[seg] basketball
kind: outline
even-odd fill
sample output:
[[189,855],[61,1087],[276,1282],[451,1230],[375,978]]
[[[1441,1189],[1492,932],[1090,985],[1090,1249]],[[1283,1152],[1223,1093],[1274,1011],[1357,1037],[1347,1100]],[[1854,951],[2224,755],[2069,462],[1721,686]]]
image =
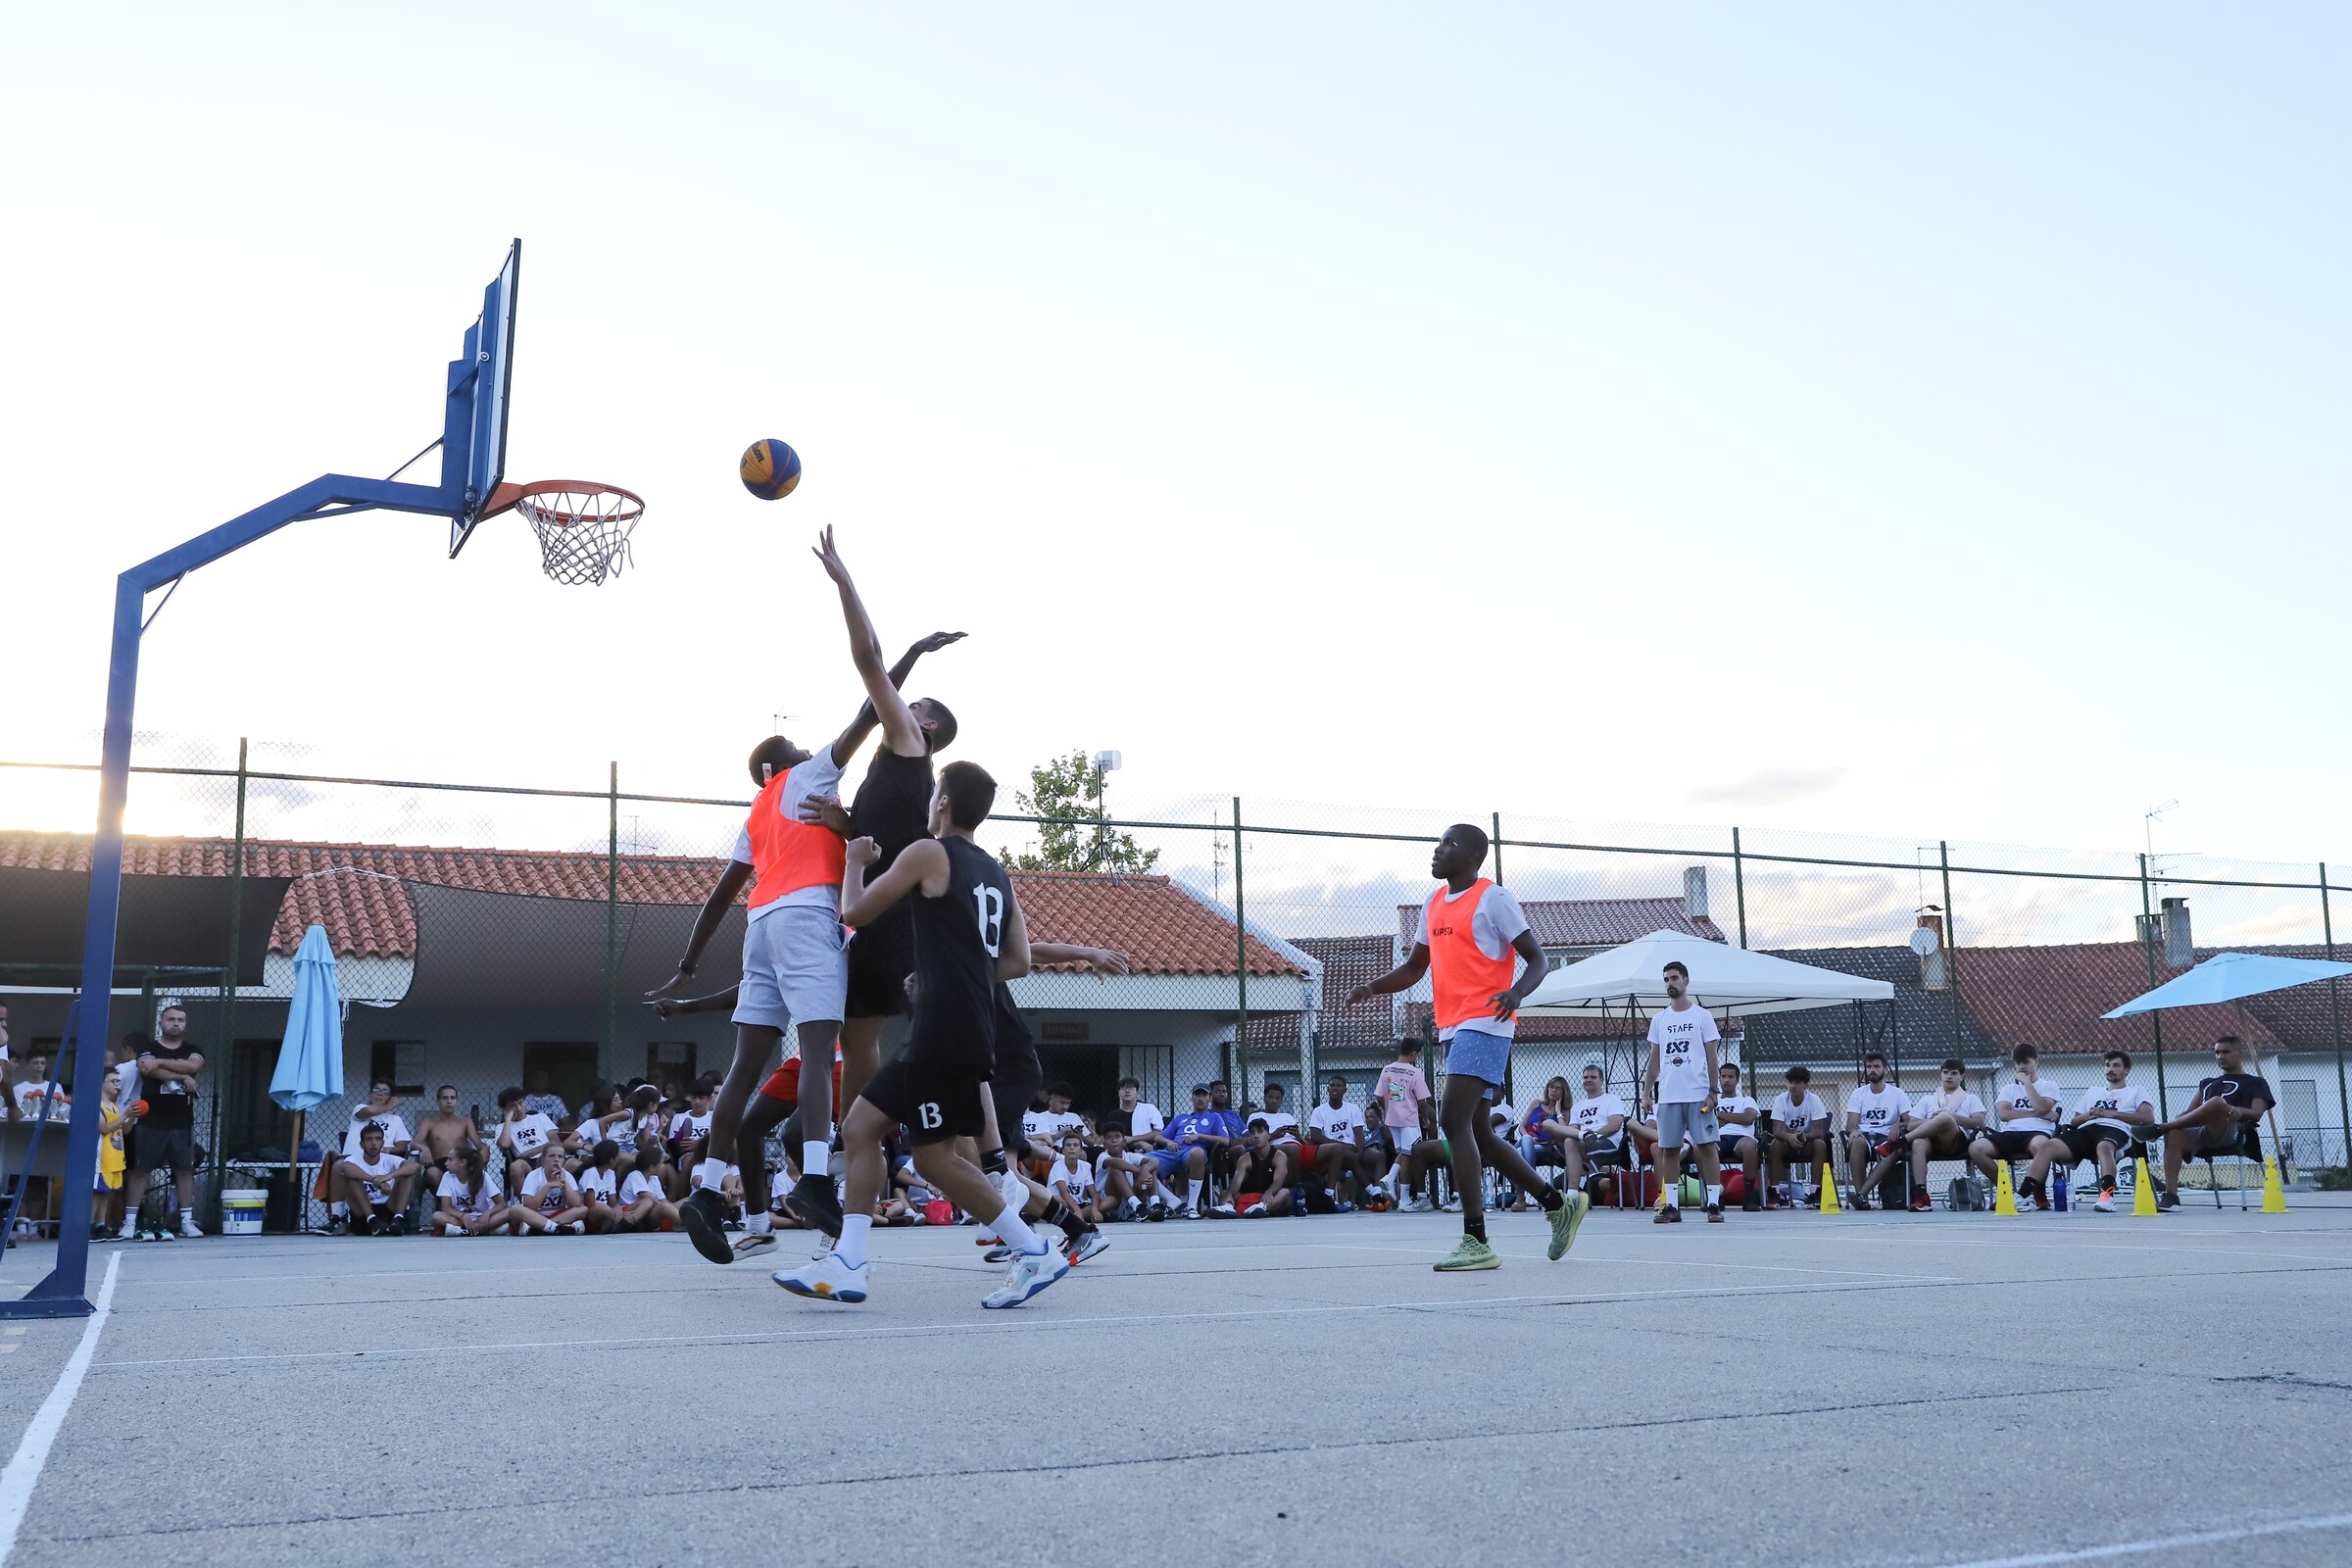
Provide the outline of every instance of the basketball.
[[757,498],[773,501],[789,495],[798,483],[802,472],[801,460],[789,445],[779,440],[763,439],[755,442],[745,451],[739,464],[739,473],[745,487]]

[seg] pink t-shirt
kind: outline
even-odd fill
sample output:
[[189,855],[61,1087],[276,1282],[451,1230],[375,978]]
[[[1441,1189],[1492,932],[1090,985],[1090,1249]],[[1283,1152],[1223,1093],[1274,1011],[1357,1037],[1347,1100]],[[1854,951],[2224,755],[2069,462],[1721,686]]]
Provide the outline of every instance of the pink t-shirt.
[[1418,1104],[1433,1098],[1427,1080],[1418,1066],[1393,1061],[1382,1069],[1375,1086],[1374,1097],[1384,1107],[1384,1124],[1392,1128],[1419,1128]]

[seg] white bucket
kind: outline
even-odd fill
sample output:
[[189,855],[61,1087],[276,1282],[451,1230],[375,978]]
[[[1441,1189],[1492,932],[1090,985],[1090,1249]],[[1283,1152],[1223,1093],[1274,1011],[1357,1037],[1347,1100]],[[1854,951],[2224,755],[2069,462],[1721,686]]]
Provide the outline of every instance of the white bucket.
[[257,1236],[263,1234],[267,1195],[265,1189],[225,1190],[220,1195],[222,1213],[222,1235],[227,1236]]

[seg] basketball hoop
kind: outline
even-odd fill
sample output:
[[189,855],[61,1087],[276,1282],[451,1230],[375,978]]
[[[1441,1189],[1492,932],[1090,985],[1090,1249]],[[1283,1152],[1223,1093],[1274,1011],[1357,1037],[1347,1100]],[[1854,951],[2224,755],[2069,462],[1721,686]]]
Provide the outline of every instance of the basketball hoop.
[[557,480],[518,486],[504,485],[484,515],[512,507],[531,524],[541,545],[543,572],[553,581],[571,585],[599,585],[629,563],[629,537],[645,507],[640,497],[620,487],[588,481]]

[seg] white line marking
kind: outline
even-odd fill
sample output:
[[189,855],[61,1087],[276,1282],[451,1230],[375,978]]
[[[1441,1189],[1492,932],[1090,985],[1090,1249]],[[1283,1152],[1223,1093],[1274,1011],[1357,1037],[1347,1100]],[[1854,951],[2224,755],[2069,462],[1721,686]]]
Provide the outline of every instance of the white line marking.
[[[956,1331],[1002,1332],[1029,1329],[1066,1329],[1083,1326],[1243,1320],[1293,1316],[1536,1305],[1602,1304],[1655,1300],[1789,1294],[1818,1294],[1842,1289],[1830,1285],[1790,1284],[1698,1289],[1445,1298],[1366,1304],[1322,1303],[1303,1306],[1152,1314],[1115,1313],[1084,1317],[975,1318],[831,1330],[819,1329],[524,1342],[478,1342],[388,1348],[111,1360],[101,1370],[335,1359],[352,1359],[516,1350],[559,1350],[669,1346],[753,1344],[937,1334]],[[1949,1285],[1964,1283],[1956,1277],[1925,1277],[1915,1283]],[[1871,1291],[1900,1287],[1863,1283],[1844,1288]]]
[[0,1474],[0,1565],[10,1557],[44,1463],[91,1363],[102,1329],[110,1312],[122,1252],[112,1254],[80,1343],[61,1372],[55,1386],[34,1416],[15,1453]]
[[2122,1543],[2092,1547],[1972,1560],[1941,1565],[1941,1568],[2040,1568],[2148,1552],[2226,1543],[2283,1534],[2352,1528],[2352,1512],[2328,1515]]

